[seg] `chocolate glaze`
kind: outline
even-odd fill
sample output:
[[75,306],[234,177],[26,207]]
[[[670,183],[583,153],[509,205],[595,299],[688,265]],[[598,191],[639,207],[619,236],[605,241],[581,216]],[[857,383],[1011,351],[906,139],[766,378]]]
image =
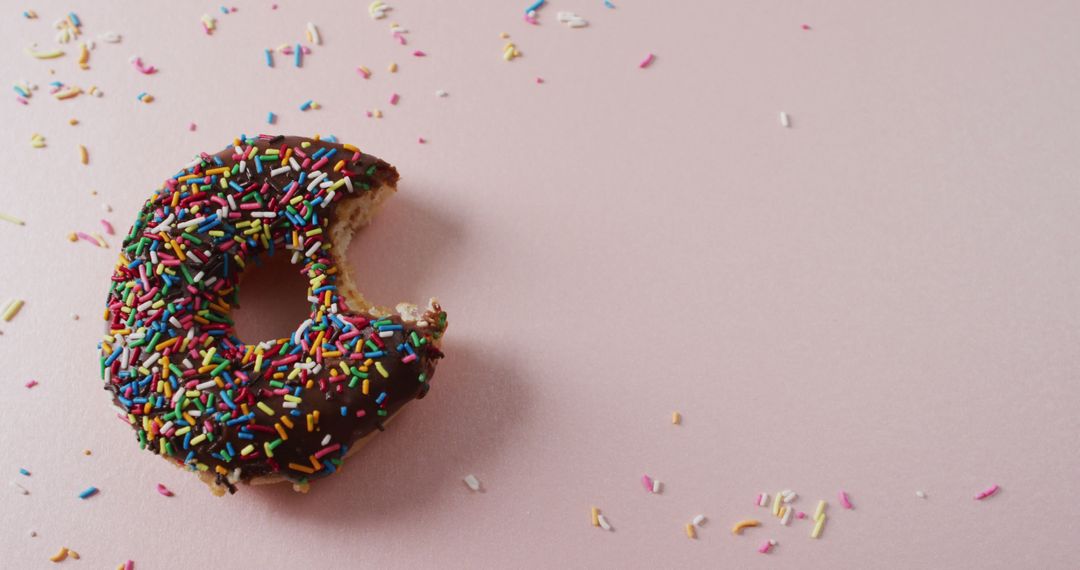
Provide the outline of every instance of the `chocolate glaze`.
[[[297,137],[262,137],[241,142],[202,159],[168,180],[144,206],[124,243],[108,298],[107,335],[100,348],[105,386],[127,414],[142,446],[154,453],[163,454],[193,469],[215,472],[218,484],[235,491],[234,482],[276,473],[297,482],[332,473],[353,443],[377,429],[406,403],[426,395],[437,362],[444,354],[437,348],[446,325],[445,313],[435,304],[417,322],[407,323],[396,315],[380,319],[352,312],[335,288],[340,268],[322,243],[341,201],[396,185],[398,174],[392,165],[346,145]],[[260,344],[246,345],[237,337],[227,310],[234,304],[244,265],[264,254],[299,255],[301,273],[315,278],[318,303],[312,302],[312,323],[286,340],[269,341],[259,372],[253,355]],[[270,226],[268,239],[258,241],[266,231],[245,234],[256,221]],[[319,414],[310,432],[307,427],[308,416]],[[168,242],[183,244],[183,256]],[[300,397],[294,412],[286,402]],[[306,361],[315,367],[293,372]],[[203,366],[209,348],[217,351]],[[290,151],[295,162],[280,160]],[[265,414],[259,402],[275,413]],[[266,151],[278,149],[276,158]]]

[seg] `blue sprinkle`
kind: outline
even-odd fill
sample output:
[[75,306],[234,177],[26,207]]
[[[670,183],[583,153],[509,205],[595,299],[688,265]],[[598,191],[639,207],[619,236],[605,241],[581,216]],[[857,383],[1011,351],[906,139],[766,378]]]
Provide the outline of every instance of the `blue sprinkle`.
[[526,14],[535,10],[538,9],[545,4],[545,0],[538,0],[532,4],[525,9]]
[[387,395],[386,392],[382,392],[376,399],[376,403],[378,404],[382,404],[382,403],[385,399]]
[[276,120],[276,115],[272,112],[268,112],[267,119],[267,123],[272,125],[275,124]]
[[346,416],[347,414],[347,408],[346,406],[342,406],[341,405],[340,410],[342,416]]
[[80,493],[79,493],[78,497],[81,499],[86,499],[98,493],[100,491],[95,487],[91,486],[86,489]]
[[24,475],[25,476],[30,476],[31,474],[29,471],[24,468],[20,468],[19,470],[20,474]]

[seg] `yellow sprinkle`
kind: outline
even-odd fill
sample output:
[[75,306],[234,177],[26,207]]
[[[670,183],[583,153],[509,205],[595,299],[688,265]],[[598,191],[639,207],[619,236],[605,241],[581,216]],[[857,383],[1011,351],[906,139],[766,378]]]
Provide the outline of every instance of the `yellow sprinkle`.
[[386,378],[390,377],[389,376],[388,371],[384,368],[381,362],[376,362],[375,365],[376,368],[382,377]]
[[291,429],[295,426],[289,417],[285,415],[284,415],[279,418],[284,425]]
[[269,416],[273,416],[276,412],[271,408],[263,401],[259,401],[256,405],[261,410]]
[[25,225],[24,221],[11,215],[0,212],[0,219],[17,225]]
[[685,526],[685,531],[688,538],[693,539],[697,539],[695,527],[692,523],[687,523]]
[[79,67],[84,70],[90,69],[88,63],[90,55],[87,43],[82,42],[80,48],[80,55],[78,61]]
[[826,508],[826,500],[820,500],[815,511],[814,518],[815,520],[823,516]]
[[205,433],[194,437],[190,442],[191,445],[197,445],[201,443],[207,439],[207,435]]
[[243,456],[251,454],[255,449],[255,448],[253,444],[248,444],[248,445],[241,449],[240,453],[242,457]]
[[826,516],[823,512],[820,516],[816,517],[816,521],[814,526],[810,535],[811,538],[818,539],[820,536],[823,529],[824,524],[826,520]]
[[504,32],[503,32],[498,36],[502,39],[507,39],[511,36],[508,33]]
[[592,526],[599,527],[599,509],[596,507],[591,507],[591,522]]
[[73,118],[69,120],[69,125],[74,126],[78,125],[79,123],[78,119],[74,118]]
[[280,423],[275,423],[274,426],[283,441],[288,439],[287,433],[284,429]]
[[309,432],[313,432],[314,430],[314,425],[313,418],[311,414],[307,414],[306,416],[307,426],[307,431]]
[[783,496],[781,492],[777,492],[774,497],[773,505],[772,509],[774,516],[780,516],[780,510],[782,503]]
[[397,64],[392,62],[393,63],[390,63],[388,67],[388,71],[391,73],[396,73],[398,69],[398,68]]
[[745,528],[760,526],[760,521],[749,519],[738,522],[732,529],[732,533],[740,536]]
[[80,556],[76,551],[68,549],[68,553],[70,557],[76,560],[80,559]]
[[31,146],[35,148],[44,148],[46,145],[45,138],[41,135],[37,133],[33,133],[31,139]]
[[363,395],[367,395],[369,394],[370,384],[370,380],[368,379],[364,379],[362,383],[362,393]]
[[67,558],[70,552],[68,548],[62,547],[57,553],[49,558],[49,560],[55,563],[61,562]]
[[61,50],[42,51],[38,51],[31,48],[26,48],[26,53],[35,58],[40,59],[52,59],[57,58],[63,56],[65,52]]
[[672,424],[675,425],[680,425],[681,423],[681,414],[676,411],[672,413]]
[[80,162],[84,165],[87,165],[89,161],[88,152],[85,146],[80,144],[79,146],[78,144]]
[[2,317],[4,321],[11,321],[18,313],[25,302],[19,299],[16,299],[9,302],[4,311]]

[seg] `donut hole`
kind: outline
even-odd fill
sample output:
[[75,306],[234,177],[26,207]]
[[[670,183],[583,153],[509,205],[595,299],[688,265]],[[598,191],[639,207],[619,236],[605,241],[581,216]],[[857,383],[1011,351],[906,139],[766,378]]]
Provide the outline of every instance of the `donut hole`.
[[261,258],[262,263],[249,265],[242,276],[239,289],[238,302],[232,313],[237,336],[246,344],[254,344],[263,341],[290,336],[310,314],[310,304],[306,298],[308,281],[301,273],[299,266],[290,263],[289,257],[287,252]]

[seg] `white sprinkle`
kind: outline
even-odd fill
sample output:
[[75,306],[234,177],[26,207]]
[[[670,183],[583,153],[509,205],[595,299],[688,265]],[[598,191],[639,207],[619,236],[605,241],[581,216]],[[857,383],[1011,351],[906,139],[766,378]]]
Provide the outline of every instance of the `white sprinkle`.
[[322,439],[321,444],[322,446],[326,446],[331,441],[332,435],[328,434]]
[[463,480],[470,490],[476,492],[480,491],[481,484],[477,478],[474,475],[470,474],[465,476]]
[[109,43],[118,43],[122,40],[122,36],[115,32],[106,32],[96,36],[100,40]]
[[696,526],[700,527],[703,526],[707,519],[704,514],[699,514],[692,519],[692,523]]
[[286,173],[290,170],[290,166],[284,166],[274,169],[272,169],[270,173],[271,177],[275,177]]
[[793,491],[789,490],[785,490],[782,494],[782,501],[785,503],[790,503],[795,500],[799,496]]
[[612,531],[612,527],[603,514],[597,514],[597,520],[601,528],[608,531]]
[[447,91],[440,89],[435,92],[435,93],[437,97],[444,97],[448,96],[448,95]]
[[652,493],[657,494],[661,493],[661,487],[662,483],[658,480],[653,478]]
[[792,517],[793,509],[790,507],[786,507],[783,517],[781,519],[781,524],[787,526],[790,522]]
[[769,495],[766,493],[762,493],[759,495],[758,506],[766,506],[767,504]]
[[919,490],[915,492],[915,494],[918,498],[925,499],[927,496],[925,492],[921,490]]
[[781,111],[779,115],[780,124],[785,128],[790,128],[790,118],[786,112]]
[[106,203],[102,203],[101,205],[103,210],[108,213],[108,212],[112,212],[112,209],[110,205]]
[[321,45],[321,39],[317,27],[311,22],[307,22],[307,30],[314,44]]

